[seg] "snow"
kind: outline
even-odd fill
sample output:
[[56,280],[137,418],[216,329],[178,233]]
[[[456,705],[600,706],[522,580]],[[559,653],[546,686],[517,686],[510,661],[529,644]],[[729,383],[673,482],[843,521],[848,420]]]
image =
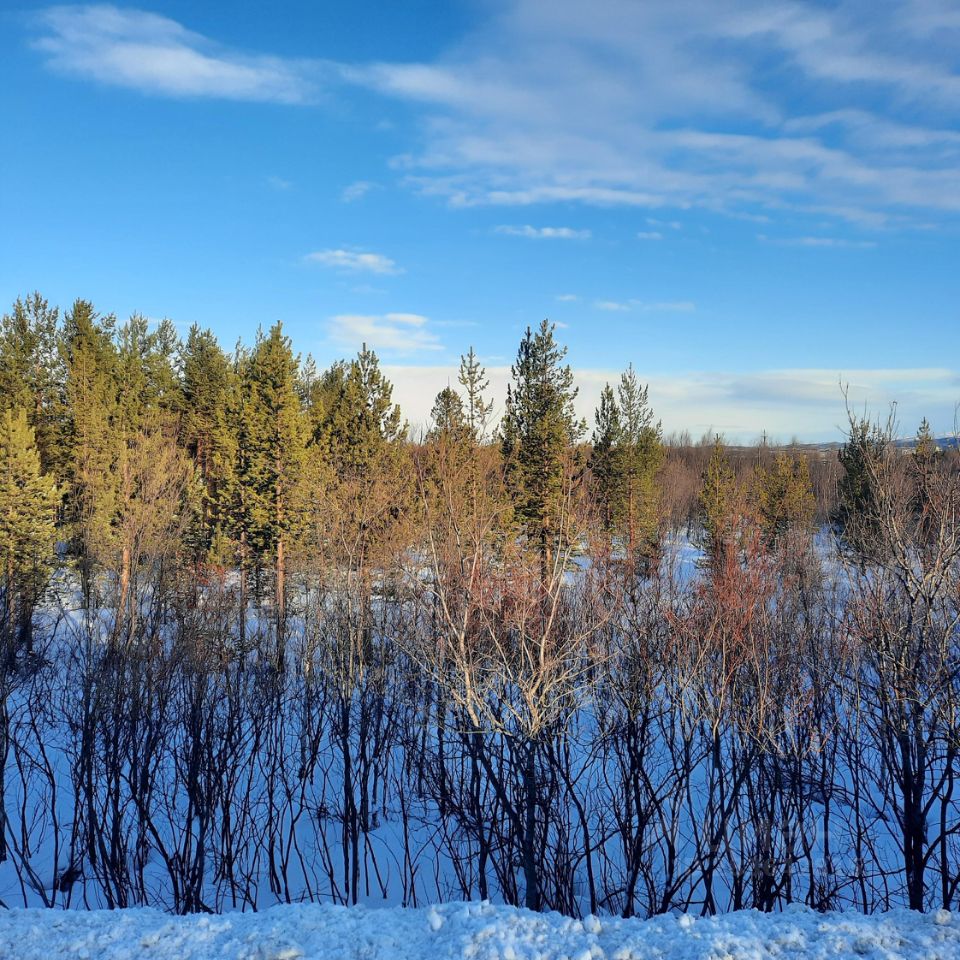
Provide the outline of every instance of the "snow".
[[804,907],[791,907],[779,915],[745,911],[712,917],[664,916],[649,920],[589,917],[581,920],[476,902],[446,904],[422,909],[354,907],[309,904],[278,906],[262,912],[176,917],[151,909],[83,912],[28,909],[0,910],[0,957],[24,960],[59,958],[185,960],[295,960],[299,958],[394,960],[465,958],[480,960],[711,960],[946,960],[960,957],[960,919],[945,911],[924,915],[903,910],[872,916],[850,913],[819,914]]

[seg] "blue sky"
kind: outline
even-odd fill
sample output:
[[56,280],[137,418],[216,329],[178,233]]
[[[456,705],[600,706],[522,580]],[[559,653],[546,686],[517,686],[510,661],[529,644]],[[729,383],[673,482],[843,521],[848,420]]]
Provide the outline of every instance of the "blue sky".
[[0,10],[0,304],[36,288],[63,306],[79,295],[122,317],[134,312],[212,327],[226,347],[281,319],[300,350],[324,364],[368,342],[378,349],[409,420],[419,424],[469,344],[485,359],[499,401],[521,331],[545,316],[556,321],[581,385],[580,409],[591,416],[601,385],[633,361],[667,430],[717,431],[750,441],[764,429],[781,438],[836,439],[844,414],[839,382],[849,382],[852,400],[880,414],[896,398],[905,433],[926,413],[940,433],[952,430],[960,380],[960,10],[955,0],[814,3],[777,0],[447,0],[197,3],[163,1],[147,5],[53,6],[7,3]]

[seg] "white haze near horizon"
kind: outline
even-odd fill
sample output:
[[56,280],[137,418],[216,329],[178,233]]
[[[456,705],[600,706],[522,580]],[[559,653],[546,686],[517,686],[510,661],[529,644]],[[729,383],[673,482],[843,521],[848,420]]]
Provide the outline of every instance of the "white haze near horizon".
[[[730,443],[755,443],[764,433],[771,442],[827,442],[843,440],[847,417],[843,384],[853,413],[885,421],[894,403],[899,436],[912,436],[923,417],[927,417],[937,437],[957,432],[957,413],[960,400],[960,374],[948,368],[933,367],[913,369],[849,370],[831,369],[787,369],[744,373],[696,372],[648,375],[638,368],[639,380],[649,384],[649,401],[666,434],[687,430],[694,439],[719,433]],[[382,369],[394,385],[394,400],[400,405],[414,438],[428,427],[434,398],[447,384],[457,389],[458,364],[416,365],[385,364]],[[621,371],[574,368],[575,381],[579,389],[576,404],[577,413],[586,419],[589,434],[604,383],[618,384]],[[498,363],[485,367],[490,383],[488,396],[495,401],[494,422],[501,416],[511,367]]]

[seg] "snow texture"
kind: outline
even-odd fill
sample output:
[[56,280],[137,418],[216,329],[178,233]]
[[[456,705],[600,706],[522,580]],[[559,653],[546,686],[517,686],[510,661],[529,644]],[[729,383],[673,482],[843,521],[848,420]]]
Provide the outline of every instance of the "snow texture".
[[297,958],[385,960],[468,958],[475,960],[708,960],[930,960],[960,959],[960,919],[945,911],[924,915],[903,910],[872,916],[850,913],[819,914],[804,907],[791,907],[779,915],[745,911],[705,918],[683,915],[640,920],[589,917],[582,921],[555,914],[541,914],[485,903],[455,903],[421,909],[283,905],[262,912],[175,917],[150,909],[81,912],[26,909],[0,910],[0,957],[19,960],[81,958],[112,960],[208,960],[293,960]]

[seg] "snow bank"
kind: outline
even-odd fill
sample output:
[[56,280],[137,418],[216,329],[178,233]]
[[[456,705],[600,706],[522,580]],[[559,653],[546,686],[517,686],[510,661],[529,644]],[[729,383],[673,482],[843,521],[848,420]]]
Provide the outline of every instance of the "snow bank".
[[297,905],[276,907],[258,914],[197,915],[174,917],[149,909],[57,912],[37,909],[0,911],[0,958],[15,960],[86,958],[90,960],[208,960],[293,960],[297,958],[387,960],[470,958],[474,960],[654,960],[787,960],[870,958],[874,960],[949,960],[960,957],[960,919],[945,911],[925,916],[903,910],[871,917],[855,914],[819,914],[800,907],[775,915],[746,911],[711,918],[663,917],[647,921],[589,917],[581,922],[555,914],[540,915],[483,902],[416,909]]

